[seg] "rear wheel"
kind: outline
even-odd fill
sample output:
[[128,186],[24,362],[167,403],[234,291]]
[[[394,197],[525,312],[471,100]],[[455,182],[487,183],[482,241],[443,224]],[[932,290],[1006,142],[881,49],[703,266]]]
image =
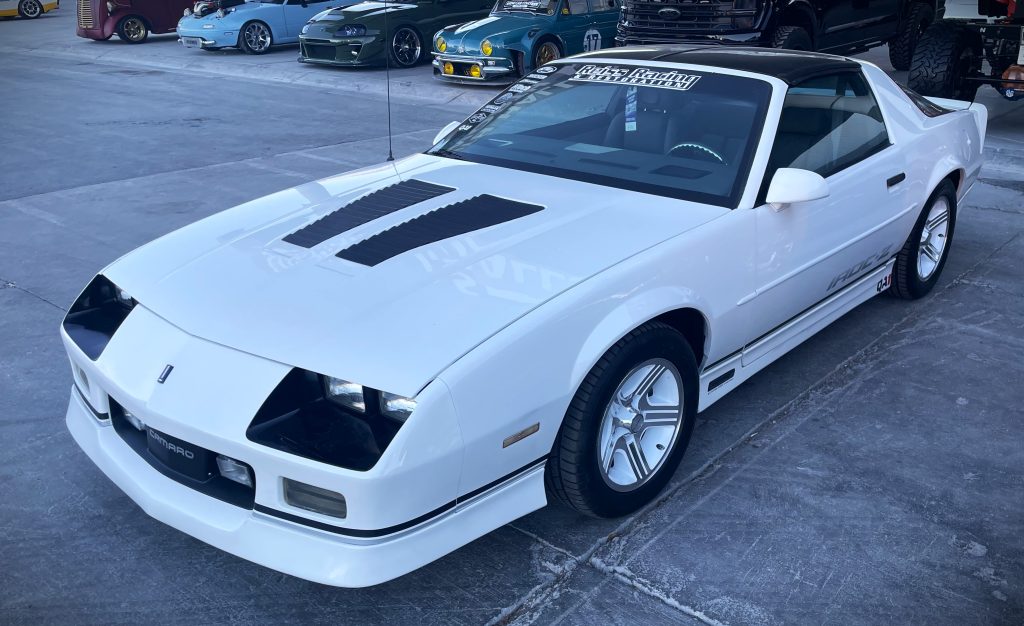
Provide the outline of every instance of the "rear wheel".
[[246,53],[257,55],[263,54],[270,50],[273,43],[272,33],[270,29],[266,24],[256,21],[245,23],[239,36],[239,47]]
[[665,324],[650,322],[634,330],[606,352],[580,385],[567,411],[548,462],[545,476],[548,489],[555,497],[582,513],[596,517],[616,517],[631,513],[654,499],[670,480],[684,454],[694,425],[697,405],[698,381],[695,358],[692,349],[681,334]]
[[956,191],[954,185],[946,179],[933,194],[918,220],[909,238],[897,256],[893,272],[891,293],[905,299],[916,299],[927,295],[937,282],[948,256],[956,221]]
[[43,14],[43,6],[39,0],[21,0],[18,6],[18,12],[21,17],[27,19],[34,19]]
[[400,67],[412,67],[421,61],[423,54],[423,47],[422,40],[418,32],[409,26],[401,26],[395,30],[392,36],[389,52],[394,63]]
[[771,47],[775,48],[804,51],[814,51],[813,42],[810,35],[805,28],[794,26],[781,26],[775,32],[772,38]]
[[139,16],[126,16],[120,20],[117,26],[117,33],[120,39],[128,43],[135,44],[141,43],[146,40],[148,33],[148,29],[144,21]]
[[912,61],[915,49],[921,36],[934,20],[934,11],[931,6],[922,2],[913,2],[907,8],[907,15],[897,36],[888,42],[889,57],[892,65],[896,70],[904,71],[909,69]]
[[923,34],[914,52],[908,77],[908,86],[922,95],[957,99],[970,101],[974,99],[979,85],[966,79],[980,70],[981,61],[980,48],[975,45],[973,33],[952,23],[940,21],[929,27]]

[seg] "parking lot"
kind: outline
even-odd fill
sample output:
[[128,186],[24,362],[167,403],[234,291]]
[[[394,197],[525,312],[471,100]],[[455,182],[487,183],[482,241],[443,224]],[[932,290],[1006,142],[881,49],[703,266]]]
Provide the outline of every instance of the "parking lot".
[[[108,480],[74,444],[63,423],[72,379],[57,330],[66,309],[93,274],[122,254],[160,235],[228,207],[300,183],[383,161],[388,151],[384,70],[346,71],[298,64],[294,46],[260,56],[181,49],[174,36],[159,36],[140,46],[77,39],[73,3],[33,21],[0,20],[0,441],[0,623],[67,623],[596,624],[704,623],[711,624],[1024,624],[1024,362],[1024,103],[1007,103],[987,86],[978,93],[991,112],[982,178],[960,210],[952,252],[938,289],[918,302],[879,297],[847,315],[700,415],[688,454],[662,499],[630,518],[596,522],[554,505],[514,522],[403,578],[365,590],[335,589],[296,579],[230,556],[149,518]],[[438,130],[495,95],[491,89],[439,85],[425,66],[392,73],[394,151],[396,158],[426,148]],[[864,55],[886,68],[885,48]]]

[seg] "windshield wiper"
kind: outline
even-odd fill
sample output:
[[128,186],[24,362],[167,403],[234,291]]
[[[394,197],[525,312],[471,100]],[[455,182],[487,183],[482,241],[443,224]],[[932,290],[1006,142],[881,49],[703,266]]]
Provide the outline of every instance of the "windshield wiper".
[[465,161],[467,159],[459,153],[446,149],[440,149],[427,153],[429,154],[452,159]]

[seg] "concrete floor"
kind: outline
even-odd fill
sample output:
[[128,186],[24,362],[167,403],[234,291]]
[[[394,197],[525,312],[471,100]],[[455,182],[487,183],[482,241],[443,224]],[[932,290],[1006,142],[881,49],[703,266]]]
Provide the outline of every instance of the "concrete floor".
[[[504,527],[427,567],[386,585],[364,590],[333,589],[302,581],[226,555],[147,517],[94,467],[73,443],[62,422],[71,381],[56,330],[65,308],[94,273],[121,254],[163,233],[240,202],[301,182],[380,161],[387,155],[382,71],[346,72],[298,65],[292,47],[261,57],[182,50],[170,36],[137,47],[75,39],[72,4],[33,22],[0,21],[0,413],[0,623],[228,623],[479,624],[483,623],[1024,624],[1024,426],[1021,419],[1024,331],[1024,105],[1004,102],[989,88],[978,94],[991,110],[984,177],[961,210],[950,260],[936,293],[913,304],[879,297],[846,316],[700,415],[690,452],[660,502],[628,519],[599,523],[554,505]],[[426,67],[394,74],[395,154],[421,150],[444,123],[464,115],[493,92],[436,85]],[[884,67],[885,48],[867,54]]]

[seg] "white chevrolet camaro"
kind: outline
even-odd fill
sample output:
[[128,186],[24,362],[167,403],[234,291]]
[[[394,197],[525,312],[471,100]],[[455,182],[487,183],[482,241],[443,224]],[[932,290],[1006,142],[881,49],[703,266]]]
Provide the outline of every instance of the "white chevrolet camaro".
[[901,88],[874,65],[838,57],[781,51],[636,48],[590,53],[541,67],[460,123],[446,129],[429,152],[314,182],[244,204],[160,238],[106,267],[75,301],[61,328],[75,379],[66,421],[77,443],[112,480],[153,517],[230,553],[303,578],[338,586],[368,586],[400,576],[544,505],[552,495],[584,514],[603,517],[626,515],[651,501],[669,481],[690,442],[696,415],[828,323],[880,292],[916,299],[933,289],[949,253],[959,204],[979,174],[986,121],[984,106],[922,98]]

